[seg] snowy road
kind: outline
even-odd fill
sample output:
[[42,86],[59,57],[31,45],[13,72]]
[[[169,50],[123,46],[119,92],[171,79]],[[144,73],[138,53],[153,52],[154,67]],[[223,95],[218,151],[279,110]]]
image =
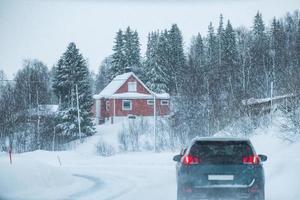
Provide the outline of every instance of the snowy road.
[[[14,156],[14,162],[13,166],[9,166],[6,155],[0,155],[0,194],[3,199],[85,199],[94,200],[135,200],[139,199],[148,200],[158,199],[171,200],[176,199],[176,186],[175,167],[171,157],[176,153],[169,152],[165,153],[139,152],[135,153],[126,153],[106,158],[97,156],[84,148],[85,152],[80,150],[75,151],[55,152],[37,151]],[[298,170],[300,163],[300,159],[298,155],[300,151],[300,143],[292,144],[282,143],[280,140],[263,136],[253,138],[253,142],[256,147],[258,153],[268,154],[269,160],[265,163],[266,179],[266,194],[267,200],[300,200],[300,177]],[[58,163],[57,155],[61,159],[62,166]],[[29,187],[27,183],[31,183]]]
[[171,159],[171,153],[156,154],[150,153],[136,153],[132,154],[119,155],[109,158],[104,158],[99,161],[92,159],[88,162],[94,163],[89,165],[83,164],[67,164],[63,167],[65,168],[73,173],[79,174],[82,178],[90,180],[93,184],[82,192],[75,193],[70,196],[71,198],[82,199],[101,199],[105,200],[122,199],[144,199],[175,199],[176,190],[175,171],[174,164]]

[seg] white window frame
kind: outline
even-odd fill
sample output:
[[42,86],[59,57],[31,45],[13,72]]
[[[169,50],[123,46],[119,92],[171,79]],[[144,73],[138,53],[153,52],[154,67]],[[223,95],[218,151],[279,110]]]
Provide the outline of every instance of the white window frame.
[[[129,109],[129,111],[132,110],[132,106],[133,108],[132,104],[132,100],[122,100],[122,110],[128,111]],[[129,108],[125,108],[124,105],[125,102],[130,102],[130,107]]]
[[160,104],[163,105],[169,105],[169,100],[163,99],[161,101],[160,99]]
[[137,92],[137,81],[129,81],[128,84],[128,92]]
[[147,101],[147,105],[153,106],[154,104],[154,100],[152,99],[148,99]]

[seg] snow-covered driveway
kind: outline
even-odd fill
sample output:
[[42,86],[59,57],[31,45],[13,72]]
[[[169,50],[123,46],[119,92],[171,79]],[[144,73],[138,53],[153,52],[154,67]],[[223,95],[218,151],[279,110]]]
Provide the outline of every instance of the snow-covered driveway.
[[[121,154],[114,156],[105,158],[97,156],[84,148],[85,151],[78,150],[74,151],[56,152],[37,151],[14,156],[14,164],[9,166],[7,158],[5,154],[0,155],[0,199],[62,199],[133,200],[138,199],[149,200],[157,199],[172,200],[176,199],[176,186],[175,169],[172,157],[175,153],[170,152],[162,153],[142,152]],[[300,143],[292,144],[286,144],[277,139],[263,136],[258,136],[253,138],[253,142],[256,147],[258,153],[264,153],[269,156],[269,160],[265,163],[266,179],[266,195],[268,200],[296,200],[300,199],[300,176],[298,170],[300,163],[300,158],[298,155],[300,151]],[[59,156],[62,166],[60,166],[57,156]]]

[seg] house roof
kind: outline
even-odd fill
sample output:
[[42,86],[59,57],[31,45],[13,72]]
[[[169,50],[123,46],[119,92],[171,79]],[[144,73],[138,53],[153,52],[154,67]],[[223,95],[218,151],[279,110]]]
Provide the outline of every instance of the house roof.
[[[123,99],[124,98],[149,99],[153,98],[153,94],[154,95],[158,98],[163,99],[168,99],[170,98],[169,94],[165,93],[159,94],[155,93],[148,88],[133,72],[129,72],[117,76],[97,95],[93,95],[94,99],[109,98]],[[118,89],[128,80],[132,75],[137,81],[139,81],[142,85],[150,94],[144,94],[135,92],[131,92],[121,93],[115,94]]]
[[94,95],[95,100],[96,99],[103,98],[108,98],[112,96],[128,79],[133,73],[131,72],[127,73],[125,73],[117,76],[101,91],[98,95]]
[[169,94],[165,93],[159,94],[154,93],[152,94],[147,94],[132,92],[128,92],[124,93],[120,93],[114,94],[110,97],[116,99],[126,99],[124,98],[133,99],[152,99],[154,98],[153,94],[155,94],[155,97],[159,99],[168,99],[170,98]]

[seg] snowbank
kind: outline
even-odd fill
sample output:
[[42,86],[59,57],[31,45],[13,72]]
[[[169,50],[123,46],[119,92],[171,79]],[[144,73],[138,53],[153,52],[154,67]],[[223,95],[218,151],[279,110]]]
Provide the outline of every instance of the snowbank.
[[275,132],[271,133],[262,133],[251,138],[252,143],[255,147],[258,154],[264,154],[268,156],[268,160],[264,163],[266,178],[266,199],[277,200],[287,199],[290,200],[298,200],[300,196],[299,187],[300,189],[300,177],[298,169],[300,165],[300,159],[299,155],[300,149],[300,142],[292,143],[288,142],[277,137]]
[[71,194],[77,189],[81,187],[79,182],[76,182],[78,178],[75,177],[70,173],[57,167],[51,166],[45,163],[40,162],[30,156],[35,154],[43,156],[44,158],[40,160],[46,159],[45,156],[40,153],[32,152],[28,154],[20,155],[13,156],[13,164],[11,165],[9,164],[7,155],[3,154],[0,155],[0,199],[60,199],[65,198]]

